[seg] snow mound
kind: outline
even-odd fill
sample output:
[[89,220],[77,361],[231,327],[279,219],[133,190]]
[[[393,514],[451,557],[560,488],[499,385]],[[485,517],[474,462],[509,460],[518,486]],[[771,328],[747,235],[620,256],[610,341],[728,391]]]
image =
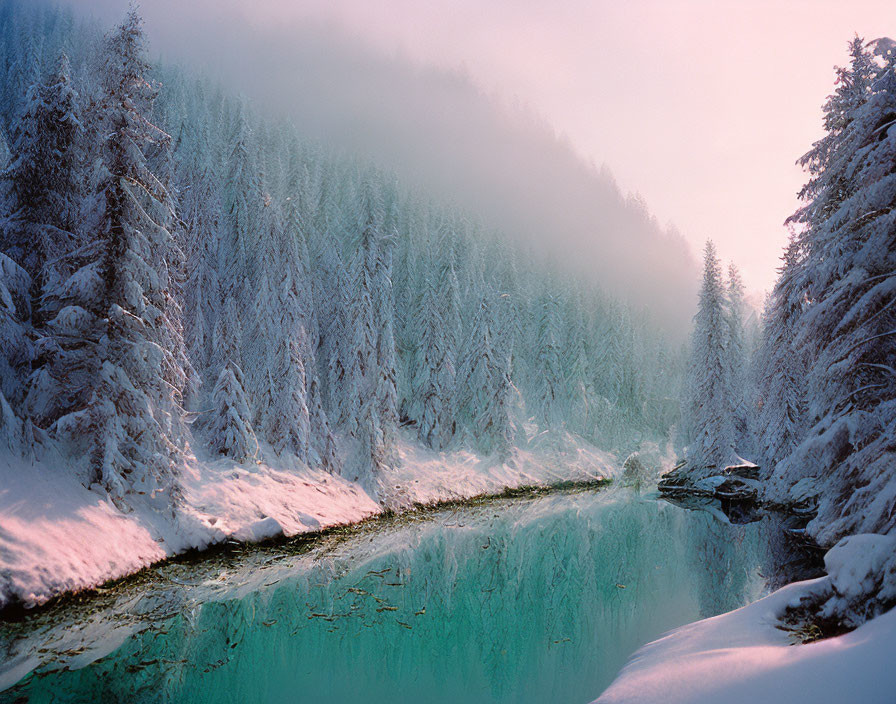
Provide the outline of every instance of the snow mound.
[[[784,587],[765,598],[738,610],[680,628],[640,649],[609,688],[596,700],[596,704],[642,704],[646,702],[662,702],[666,704],[755,704],[759,702],[786,702],[790,704],[841,704],[846,701],[866,704],[891,704],[896,690],[896,670],[893,666],[893,654],[896,650],[896,610],[892,610],[843,635],[803,645],[793,645],[789,635],[778,627],[781,615],[830,585],[831,576]],[[854,579],[860,576],[860,561],[849,558],[843,564]],[[845,552],[855,554],[859,545],[855,544]],[[833,558],[839,567],[840,557]]]
[[255,522],[241,527],[231,536],[235,539],[244,542],[257,542],[275,537],[283,534],[283,529],[276,519],[270,517],[266,517]]

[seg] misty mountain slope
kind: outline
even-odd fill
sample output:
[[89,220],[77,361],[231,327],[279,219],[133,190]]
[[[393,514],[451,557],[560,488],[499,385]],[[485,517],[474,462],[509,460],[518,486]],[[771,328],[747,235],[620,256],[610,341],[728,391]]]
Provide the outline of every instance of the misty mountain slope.
[[[286,121],[268,120],[228,88],[174,67],[150,64],[141,18],[135,11],[106,33],[50,6],[3,0],[0,52],[4,91],[0,188],[0,439],[6,476],[30,472],[28,482],[3,481],[12,488],[0,513],[7,575],[2,597],[34,601],[132,570],[93,537],[124,517],[145,547],[136,563],[227,538],[256,539],[363,518],[373,506],[402,508],[533,484],[600,480],[610,475],[614,454],[667,444],[676,419],[681,356],[649,316],[614,298],[591,275],[572,276],[516,238],[499,235],[470,209],[448,206],[358,156],[326,148]],[[82,517],[70,523],[67,538],[96,545],[84,570],[60,563],[54,510],[34,503],[45,485],[59,486],[62,513]]]
[[[611,174],[582,161],[570,144],[525,109],[504,104],[482,93],[464,73],[417,66],[402,58],[383,55],[332,25],[292,25],[276,33],[249,34],[227,26],[222,19],[200,37],[185,37],[186,28],[167,27],[155,44],[166,54],[204,67],[206,72],[254,98],[258,104],[293,121],[304,136],[333,145],[346,152],[370,158],[439,201],[452,202],[482,218],[485,226],[522,241],[637,307],[648,307],[655,322],[681,341],[688,334],[699,271],[682,237],[658,225],[641,200],[622,195]],[[217,50],[222,42],[228,46],[227,53]]]

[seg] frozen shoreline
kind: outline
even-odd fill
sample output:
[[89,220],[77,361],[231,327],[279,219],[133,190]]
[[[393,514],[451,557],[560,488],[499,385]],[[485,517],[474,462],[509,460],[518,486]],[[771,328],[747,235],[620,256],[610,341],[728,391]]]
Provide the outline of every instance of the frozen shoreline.
[[597,481],[614,476],[618,463],[612,455],[570,438],[543,438],[515,451],[504,464],[463,450],[439,454],[416,445],[409,433],[400,435],[397,468],[380,478],[379,503],[355,481],[304,467],[273,467],[266,464],[240,465],[227,460],[190,459],[180,476],[184,500],[175,513],[166,507],[167,497],[136,496],[125,513],[106,496],[84,487],[62,457],[49,455],[39,463],[4,458],[0,465],[0,601],[0,609],[19,603],[31,608],[59,595],[81,591],[136,572],[146,566],[191,549],[203,549],[227,539],[252,542],[281,535],[291,536],[360,521],[389,509],[399,511],[421,504],[432,504],[493,494],[525,486],[549,486],[567,482]]
[[889,704],[896,691],[896,673],[891,664],[896,647],[896,608],[891,610],[842,635],[795,646],[789,632],[782,630],[780,618],[788,607],[794,607],[819,594],[847,595],[850,584],[859,585],[874,570],[872,555],[892,550],[892,538],[866,535],[845,539],[826,556],[827,576],[808,581],[792,583],[743,608],[684,626],[639,649],[604,693],[593,704],[631,704],[653,702],[668,704],[754,704],[758,702],[785,702],[789,704],[841,704],[845,702]]

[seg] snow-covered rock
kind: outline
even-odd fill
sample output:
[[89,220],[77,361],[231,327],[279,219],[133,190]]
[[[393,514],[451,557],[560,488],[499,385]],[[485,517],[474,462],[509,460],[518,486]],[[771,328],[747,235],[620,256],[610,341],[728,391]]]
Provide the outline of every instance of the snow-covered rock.
[[277,520],[271,517],[265,517],[255,522],[241,526],[238,530],[233,533],[231,537],[236,540],[243,542],[257,542],[279,536],[283,534],[283,529]]

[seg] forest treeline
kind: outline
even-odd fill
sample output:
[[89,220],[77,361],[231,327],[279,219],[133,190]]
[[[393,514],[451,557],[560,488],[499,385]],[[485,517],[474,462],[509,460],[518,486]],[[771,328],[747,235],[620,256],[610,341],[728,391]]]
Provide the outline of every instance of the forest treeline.
[[64,452],[87,485],[98,484],[118,500],[132,492],[178,494],[177,475],[188,454],[245,461],[294,461],[369,481],[394,464],[401,437],[412,437],[436,451],[465,447],[505,459],[535,433],[581,436],[601,447],[629,452],[643,441],[667,438],[677,418],[683,353],[669,345],[644,316],[613,300],[595,285],[538,260],[510,238],[483,229],[473,216],[403,187],[388,174],[302,139],[300,126],[261,120],[243,100],[228,96],[219,86],[174,68],[150,65],[140,17],[134,12],[107,34],[50,5],[0,1],[0,189],[0,338],[0,437],[11,452],[38,458],[50,447]]

